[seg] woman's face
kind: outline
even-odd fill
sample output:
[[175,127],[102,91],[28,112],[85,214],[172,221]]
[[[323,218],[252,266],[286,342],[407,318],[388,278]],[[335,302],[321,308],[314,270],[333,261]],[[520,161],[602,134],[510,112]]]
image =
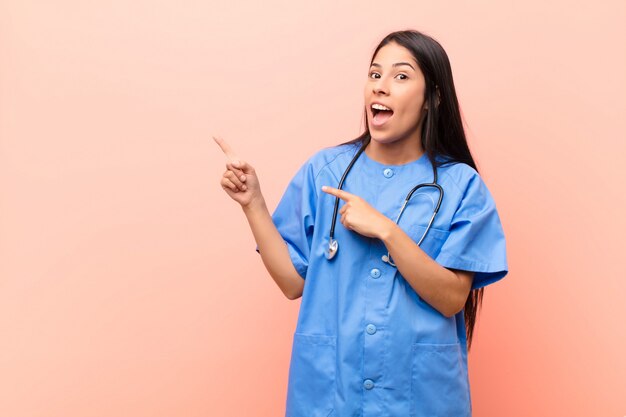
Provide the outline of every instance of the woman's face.
[[[424,114],[425,79],[412,54],[405,48],[394,42],[390,42],[379,50],[373,60],[368,72],[368,79],[365,85],[364,95],[369,129],[372,139],[387,143],[413,136],[415,136],[418,143]],[[375,103],[381,104],[391,110],[388,111],[380,111],[372,107]]]

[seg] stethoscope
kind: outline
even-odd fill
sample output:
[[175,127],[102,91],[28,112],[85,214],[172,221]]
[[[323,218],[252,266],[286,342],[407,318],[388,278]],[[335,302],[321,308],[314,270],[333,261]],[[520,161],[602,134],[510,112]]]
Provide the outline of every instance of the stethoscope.
[[[425,183],[419,184],[413,188],[407,195],[395,222],[397,225],[405,208],[414,192],[420,188],[425,187],[434,187],[438,189],[439,193],[439,199],[425,231],[418,243],[419,247],[429,230],[439,210],[443,197],[444,192],[442,187],[437,184],[437,170],[433,164],[433,169],[434,179],[433,183]],[[340,198],[336,197],[332,221],[330,231],[329,245],[325,255],[329,261],[335,256],[338,250],[338,241],[334,239],[334,232],[337,216],[338,207]],[[338,185],[338,189],[342,189],[343,184],[347,175],[358,158],[365,149],[370,140],[364,140],[363,144],[353,158],[344,172]],[[388,250],[388,254],[383,256],[382,260],[395,268],[396,266],[392,261]]]

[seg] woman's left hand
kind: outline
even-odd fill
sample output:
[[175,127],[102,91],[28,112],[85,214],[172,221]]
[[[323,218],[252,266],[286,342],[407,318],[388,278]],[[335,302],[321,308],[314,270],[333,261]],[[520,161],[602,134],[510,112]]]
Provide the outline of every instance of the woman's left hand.
[[322,191],[332,195],[338,197],[346,203],[343,206],[339,211],[341,217],[340,221],[343,226],[360,234],[368,237],[379,238],[389,225],[390,219],[375,209],[362,198],[358,196],[339,189],[327,186],[323,186]]

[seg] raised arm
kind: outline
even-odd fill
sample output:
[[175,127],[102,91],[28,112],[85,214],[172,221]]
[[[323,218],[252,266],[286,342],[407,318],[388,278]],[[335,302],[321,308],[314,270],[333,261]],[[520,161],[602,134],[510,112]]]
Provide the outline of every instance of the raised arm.
[[213,137],[228,159],[225,171],[220,182],[221,186],[230,197],[240,204],[250,226],[263,262],[267,270],[278,286],[288,299],[295,299],[301,296],[304,288],[304,280],[297,272],[290,257],[286,243],[278,231],[268,210],[260,188],[258,177],[253,167],[248,163],[238,158],[230,146],[222,139],[218,137]]
[[254,201],[247,205],[242,207],[247,219],[257,244],[260,255],[266,268],[276,283],[288,299],[295,299],[301,296],[304,288],[304,280],[297,272],[288,253],[288,249],[285,242],[273,222],[270,214],[263,198],[261,197],[260,201]]

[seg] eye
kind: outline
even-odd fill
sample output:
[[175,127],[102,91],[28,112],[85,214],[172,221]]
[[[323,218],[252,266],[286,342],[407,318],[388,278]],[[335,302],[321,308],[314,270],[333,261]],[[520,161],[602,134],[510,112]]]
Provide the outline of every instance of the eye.
[[[379,78],[381,77],[374,77],[374,75],[381,75],[376,72],[370,72],[369,75],[370,78],[374,78],[374,79]],[[408,76],[405,74],[401,73],[397,75],[400,76],[405,77],[403,78],[399,78],[402,80],[408,79]]]

